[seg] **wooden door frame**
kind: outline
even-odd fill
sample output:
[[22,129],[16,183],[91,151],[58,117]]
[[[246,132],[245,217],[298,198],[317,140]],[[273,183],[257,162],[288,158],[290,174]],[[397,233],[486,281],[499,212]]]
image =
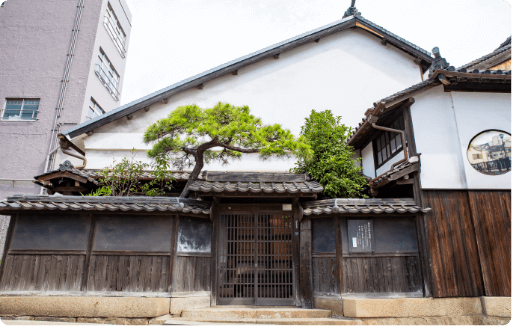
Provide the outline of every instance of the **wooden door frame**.
[[[215,201],[212,209],[213,228],[212,243],[212,256],[211,267],[213,272],[211,274],[211,306],[217,306],[219,293],[218,288],[219,266],[218,262],[219,258],[219,250],[218,252],[220,230],[219,219],[222,214],[229,213],[250,213],[255,214],[265,212],[269,213],[284,212],[282,209],[282,204],[264,204],[266,209],[261,209],[262,204],[221,204]],[[293,283],[292,287],[293,293],[292,298],[295,306],[301,306],[300,281],[298,277],[301,272],[297,269],[300,265],[300,261],[296,260],[301,255],[298,251],[300,246],[300,240],[299,233],[300,228],[299,215],[302,216],[302,210],[298,208],[300,205],[296,200],[292,205],[292,211],[290,212],[293,221],[292,226],[292,273]]]

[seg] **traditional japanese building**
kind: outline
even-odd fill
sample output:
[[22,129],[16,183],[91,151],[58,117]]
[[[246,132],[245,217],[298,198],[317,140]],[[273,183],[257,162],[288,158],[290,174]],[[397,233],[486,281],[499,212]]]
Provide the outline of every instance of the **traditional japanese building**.
[[[228,63],[154,93],[61,133],[61,146],[83,158],[63,162],[59,169],[35,177],[37,183],[48,190],[49,196],[19,195],[0,202],[0,212],[12,216],[6,248],[0,271],[0,297],[53,294],[58,296],[109,297],[115,296],[169,298],[171,314],[178,315],[189,308],[229,305],[323,307],[345,317],[372,317],[347,307],[347,300],[362,298],[467,298],[459,314],[481,314],[480,297],[510,296],[510,156],[500,155],[482,172],[472,162],[474,150],[489,142],[510,152],[510,71],[499,68],[510,63],[510,39],[491,54],[458,69],[449,65],[436,48],[433,55],[364,18],[352,6],[341,20]],[[322,198],[323,187],[307,175],[287,172],[295,163],[291,160],[260,162],[251,154],[229,167],[208,165],[192,185],[189,199],[176,197],[190,176],[188,171],[175,171],[175,188],[164,197],[98,197],[80,196],[98,187],[99,171],[135,149],[139,160],[148,161],[142,136],[146,127],[179,106],[193,103],[207,108],[220,100],[235,104],[246,104],[265,121],[277,122],[296,133],[311,109],[322,107],[344,117],[351,123],[365,116],[348,142],[362,159],[363,173],[370,178],[369,199],[345,198]],[[145,172],[139,180],[152,180],[152,171]],[[381,98],[371,109],[366,108],[374,98]],[[424,309],[409,312],[421,315]]]

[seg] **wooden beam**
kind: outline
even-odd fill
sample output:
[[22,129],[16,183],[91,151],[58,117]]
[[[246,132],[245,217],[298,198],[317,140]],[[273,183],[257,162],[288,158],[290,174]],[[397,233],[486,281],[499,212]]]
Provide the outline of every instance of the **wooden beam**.
[[38,177],[38,181],[45,183],[45,181],[49,181],[53,179],[62,178],[68,178],[86,184],[88,181],[88,179],[84,177],[75,174],[67,171],[63,172],[59,171],[45,176]]
[[55,187],[51,189],[55,192],[85,192],[90,190],[84,187],[78,187],[66,186],[64,187]]
[[295,298],[294,298],[296,306],[300,306],[301,302],[300,287],[299,288],[300,280],[300,231],[299,224],[302,219],[303,215],[303,210],[298,198],[294,198],[293,203],[293,218],[292,233],[293,231],[292,240],[293,238],[292,247],[293,277],[293,283]]
[[91,222],[90,230],[88,240],[88,244],[86,254],[86,258],[84,264],[83,277],[81,285],[81,291],[87,291],[87,282],[89,275],[89,271],[91,255],[93,250],[93,246],[95,237],[96,229],[96,216],[90,214]]
[[211,291],[211,295],[210,302],[211,306],[217,306],[218,286],[218,247],[220,227],[219,222],[219,212],[218,208],[219,204],[219,199],[214,197],[214,199],[217,203],[215,206],[215,216],[213,216],[212,240],[212,244],[211,251],[212,259],[210,259]]
[[[428,227],[425,214],[420,212],[416,214],[416,221],[417,237],[423,284],[424,297],[430,297],[435,296],[435,289],[433,285],[433,273],[431,260],[430,245],[428,233]],[[418,155],[415,139],[411,113],[411,107],[406,107],[403,112],[406,137],[408,141],[408,147],[410,156],[414,156]],[[412,179],[414,180],[413,187],[414,200],[419,207],[423,207],[424,199],[424,195],[421,188],[421,182],[420,173],[419,170],[412,174]]]
[[304,308],[309,309],[313,308],[313,292],[312,269],[312,263],[311,258],[312,246],[311,219],[304,219],[300,224],[300,281],[299,285],[301,297],[301,307]]
[[174,289],[173,285],[173,274],[174,266],[176,265],[177,255],[177,251],[179,228],[179,216],[174,214],[173,219],[174,219],[173,228],[171,236],[170,261],[169,272],[168,278],[169,276],[168,291],[168,292],[172,293]]
[[404,179],[406,178],[398,180],[396,182],[397,185],[405,185],[414,184],[414,179],[412,178]]
[[338,284],[338,293],[343,293],[343,261],[342,238],[342,227],[341,223],[342,223],[341,217],[335,217],[334,220],[335,226],[334,230],[335,234],[336,258],[336,277]]

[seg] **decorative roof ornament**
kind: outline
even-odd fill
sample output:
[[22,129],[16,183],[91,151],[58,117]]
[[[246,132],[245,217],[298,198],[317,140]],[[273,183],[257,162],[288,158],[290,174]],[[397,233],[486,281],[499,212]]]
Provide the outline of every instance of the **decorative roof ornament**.
[[63,172],[68,171],[73,171],[74,167],[70,161],[68,159],[61,164],[59,164],[59,168],[58,170]]
[[441,57],[439,48],[438,47],[434,47],[432,51],[434,55],[435,59],[434,60],[429,68],[429,78],[431,77],[433,73],[437,70],[444,69],[448,68],[450,66],[448,62],[447,62],[445,58]]
[[355,5],[355,1],[357,0],[352,0],[351,5],[344,14],[343,17],[344,18],[351,16],[359,16],[362,14],[356,9]]

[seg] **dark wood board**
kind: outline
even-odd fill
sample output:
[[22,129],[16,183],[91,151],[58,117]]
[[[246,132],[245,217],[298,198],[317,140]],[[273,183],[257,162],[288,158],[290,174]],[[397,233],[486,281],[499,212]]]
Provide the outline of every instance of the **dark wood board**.
[[186,292],[211,291],[211,273],[210,269],[211,265],[211,258],[207,257],[192,257],[178,256],[176,259],[176,264],[173,275],[173,292]]
[[445,190],[423,190],[424,200],[424,205],[433,208],[426,216],[429,245],[432,267],[431,267],[434,297],[471,297],[484,295],[484,289],[473,220],[467,191]]
[[301,304],[302,308],[313,308],[313,290],[312,267],[311,265],[312,261],[311,255],[312,251],[312,244],[311,223],[311,219],[304,219],[300,224],[300,281],[299,287],[301,295]]
[[511,296],[511,290],[511,195],[510,191],[469,191],[469,200],[472,212],[472,216],[475,227],[476,236],[484,286],[486,296]]

